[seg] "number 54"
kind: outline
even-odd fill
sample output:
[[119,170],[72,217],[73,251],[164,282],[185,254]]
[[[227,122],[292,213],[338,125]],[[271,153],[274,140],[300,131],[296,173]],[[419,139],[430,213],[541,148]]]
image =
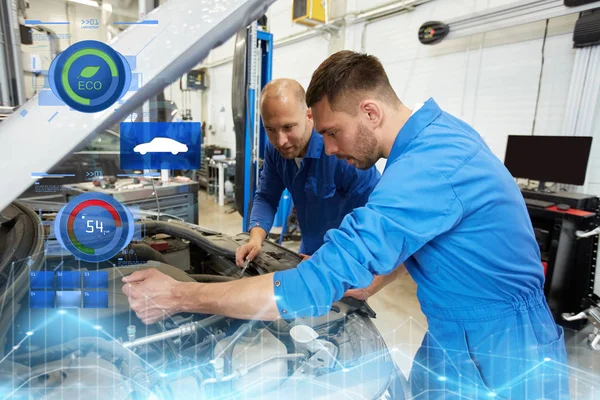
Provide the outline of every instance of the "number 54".
[[[94,220],[88,220],[87,222],[87,226],[86,233],[93,233],[94,231]],[[100,230],[98,231],[103,232],[103,225],[102,221],[96,220],[95,229]]]

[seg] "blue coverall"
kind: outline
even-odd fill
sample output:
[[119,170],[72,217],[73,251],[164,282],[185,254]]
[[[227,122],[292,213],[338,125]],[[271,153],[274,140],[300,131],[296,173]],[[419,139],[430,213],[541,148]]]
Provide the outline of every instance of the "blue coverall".
[[554,321],[543,293],[544,278],[539,249],[522,195],[512,176],[475,130],[460,120],[442,111],[432,98],[410,117],[397,136],[381,179],[365,205],[345,217],[340,227],[327,233],[324,245],[309,259],[295,269],[274,273],[275,298],[282,318],[324,314],[347,289],[367,287],[375,275],[388,274],[403,262],[418,286],[417,294],[428,323],[428,331],[414,360],[409,380],[413,395],[419,398],[463,398],[552,399],[568,397],[568,381],[563,331]]
[[266,145],[264,163],[253,204],[250,220],[250,228],[260,227],[269,233],[284,187],[290,191],[295,206],[302,235],[302,240],[299,252],[311,256],[324,242],[324,237],[328,229],[338,228],[343,218],[355,208],[364,206],[381,175],[375,167],[365,170],[360,170],[350,165],[344,160],[339,160],[334,156],[328,156],[324,150],[323,140],[322,136],[313,131],[300,169],[294,160],[286,160],[268,141]]

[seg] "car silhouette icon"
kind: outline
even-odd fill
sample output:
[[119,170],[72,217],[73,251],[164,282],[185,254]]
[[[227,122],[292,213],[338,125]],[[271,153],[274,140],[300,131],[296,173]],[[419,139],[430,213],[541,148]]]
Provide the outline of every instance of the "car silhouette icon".
[[142,155],[149,153],[167,153],[169,152],[175,155],[179,153],[184,153],[188,151],[187,145],[181,143],[175,140],[170,138],[160,137],[155,137],[150,142],[138,144],[134,147],[133,151]]

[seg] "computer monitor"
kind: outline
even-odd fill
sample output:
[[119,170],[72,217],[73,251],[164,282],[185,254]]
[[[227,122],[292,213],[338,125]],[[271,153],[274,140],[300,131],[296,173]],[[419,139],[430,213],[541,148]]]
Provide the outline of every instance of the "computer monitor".
[[585,184],[585,178],[592,141],[592,137],[534,136],[525,136],[509,135],[504,164],[514,177],[530,179],[540,181],[540,189],[543,189],[543,182],[550,182],[577,185]]

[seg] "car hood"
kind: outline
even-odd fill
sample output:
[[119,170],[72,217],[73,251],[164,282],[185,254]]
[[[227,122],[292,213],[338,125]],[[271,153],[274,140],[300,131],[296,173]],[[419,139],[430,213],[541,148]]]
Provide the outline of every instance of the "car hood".
[[[136,73],[143,75],[143,83],[137,91],[129,91],[121,100],[125,103],[97,113],[89,114],[73,111],[67,106],[40,106],[36,95],[0,124],[0,149],[11,149],[10,153],[0,159],[0,169],[11,172],[0,177],[0,210],[2,210],[31,185],[31,172],[46,172],[72,152],[78,149],[97,132],[110,128],[124,119],[149,99],[157,94],[204,59],[211,50],[224,42],[242,28],[261,17],[275,0],[224,0],[217,2],[206,0],[173,0],[147,14],[147,18],[159,21],[155,28],[151,28],[147,25],[133,25],[110,42],[109,46],[123,55],[135,55],[137,62]],[[149,35],[148,29],[157,29],[153,35]]]

